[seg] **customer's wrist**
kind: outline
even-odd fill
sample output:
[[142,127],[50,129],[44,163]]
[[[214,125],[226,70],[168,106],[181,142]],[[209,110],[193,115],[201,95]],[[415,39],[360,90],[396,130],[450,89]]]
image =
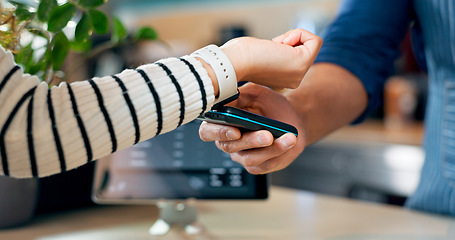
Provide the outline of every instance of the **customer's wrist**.
[[251,60],[250,59],[248,46],[250,39],[246,37],[239,38],[233,39],[220,46],[220,48],[226,55],[230,60],[234,68],[236,73],[237,81],[244,81],[253,70],[252,68],[252,64],[249,64]]
[[[192,55],[193,56],[201,59],[210,66],[213,72],[211,77],[214,84],[214,89],[216,84],[212,77],[214,71],[218,85],[218,96],[214,103],[217,103],[234,95],[237,94],[237,80],[236,73],[232,64],[228,57],[221,49],[214,45],[209,45],[194,52]],[[209,66],[205,66],[207,70],[207,67],[210,70]]]
[[214,89],[214,93],[215,97],[218,97],[219,93],[218,79],[217,78],[215,72],[214,72],[212,67],[206,62],[202,59],[198,57],[196,57],[196,61],[197,60],[200,62],[207,72],[212,82],[212,85]]

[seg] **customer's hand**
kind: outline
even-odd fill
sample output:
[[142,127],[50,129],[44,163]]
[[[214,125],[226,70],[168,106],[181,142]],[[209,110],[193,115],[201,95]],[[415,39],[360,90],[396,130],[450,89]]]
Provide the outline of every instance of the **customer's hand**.
[[[265,130],[243,133],[237,128],[229,126],[204,122],[200,125],[199,133],[202,140],[207,141],[215,141],[216,146],[223,151],[229,153],[233,160],[243,165],[247,171],[253,174],[264,174],[280,170],[288,166],[303,150],[306,144],[304,126],[301,120],[285,96],[265,87],[250,83],[239,89],[241,93],[239,99],[230,105],[264,116],[291,124],[298,129],[298,138],[290,132],[274,140],[271,133]],[[322,45],[322,39],[302,29],[294,29],[270,41],[247,37],[233,39],[221,47],[230,59],[235,69],[239,81],[247,81],[275,88],[294,88],[298,87],[305,74],[313,63]]]
[[296,127],[299,132],[297,137],[291,133],[288,133],[275,140],[270,132],[265,130],[250,132],[241,134],[238,128],[205,122],[201,124],[199,131],[201,139],[205,141],[215,141],[217,147],[223,151],[229,153],[233,160],[243,165],[247,171],[253,174],[263,174],[280,170],[286,167],[303,151],[305,144],[305,134],[303,124],[286,98],[282,95],[265,87],[250,83],[240,88],[240,95],[239,99],[230,105],[277,120],[285,122]]
[[[229,58],[233,65],[237,75],[238,81],[247,81],[275,88],[294,88],[298,87],[305,74],[313,63],[322,45],[322,39],[319,37],[303,29],[295,29],[279,37],[281,41],[273,41],[247,37],[236,38],[227,42],[221,48]],[[285,36],[290,38],[285,39]]]

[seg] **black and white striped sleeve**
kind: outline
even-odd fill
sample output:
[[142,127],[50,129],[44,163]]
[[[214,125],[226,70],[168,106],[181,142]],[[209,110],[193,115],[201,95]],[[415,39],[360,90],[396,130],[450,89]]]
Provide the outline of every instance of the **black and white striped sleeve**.
[[115,75],[81,81],[70,84],[64,83],[49,89],[46,83],[40,83],[36,76],[31,76],[23,73],[22,69],[15,64],[12,54],[0,47],[0,155],[1,159],[0,174],[21,178],[47,176],[72,169],[94,160],[171,130],[194,119],[212,106],[215,99],[211,80],[199,61],[189,56],[165,59],[152,64],[147,64],[135,69],[129,69]]

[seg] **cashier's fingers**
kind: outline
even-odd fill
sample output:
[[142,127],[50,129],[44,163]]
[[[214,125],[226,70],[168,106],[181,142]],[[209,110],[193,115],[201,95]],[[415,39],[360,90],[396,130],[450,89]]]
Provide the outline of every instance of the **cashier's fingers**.
[[287,167],[293,161],[287,161],[279,156],[271,159],[268,159],[260,164],[256,166],[248,167],[243,167],[251,174],[257,175],[261,174],[265,174],[274,172],[279,171]]
[[269,131],[263,130],[258,131],[250,132],[243,133],[241,138],[237,140],[233,141],[216,141],[216,146],[221,150],[227,153],[233,153],[245,150],[266,147],[272,145],[274,140],[273,135]]
[[253,174],[262,174],[270,172],[279,170],[290,164],[285,161],[277,161],[273,159],[282,155],[290,149],[294,147],[297,141],[296,136],[290,133],[287,133],[274,141],[270,146],[261,148],[257,148],[235,152],[230,154],[232,160],[237,162],[244,166],[246,170]]
[[281,164],[284,162],[277,158],[272,158],[274,159],[269,159],[262,163],[256,166],[250,167],[244,167],[247,172],[254,175],[265,174],[278,171],[283,169],[288,165],[286,164]]
[[199,135],[202,140],[207,142],[212,141],[230,141],[237,140],[241,137],[241,133],[239,129],[234,127],[218,124],[209,123],[205,121],[201,123],[199,130]]

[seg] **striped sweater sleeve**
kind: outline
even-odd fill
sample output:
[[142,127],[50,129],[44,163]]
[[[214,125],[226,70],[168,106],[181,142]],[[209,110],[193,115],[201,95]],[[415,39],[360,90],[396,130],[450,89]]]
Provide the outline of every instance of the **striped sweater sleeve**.
[[72,169],[94,160],[171,130],[194,119],[212,106],[215,98],[212,82],[202,64],[193,57],[169,58],[150,64],[143,65],[136,69],[128,69],[118,74],[68,84],[64,83],[49,89],[46,83],[40,83],[37,77],[24,73],[14,61],[13,55],[0,47],[0,174],[19,178],[48,176]]

